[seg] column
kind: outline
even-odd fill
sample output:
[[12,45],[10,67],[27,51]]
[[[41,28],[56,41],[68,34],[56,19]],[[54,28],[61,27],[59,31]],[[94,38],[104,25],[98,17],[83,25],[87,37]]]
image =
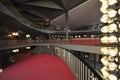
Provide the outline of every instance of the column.
[[66,11],[65,16],[65,22],[66,34],[66,41],[70,40],[69,39],[69,31],[68,18],[68,11]]

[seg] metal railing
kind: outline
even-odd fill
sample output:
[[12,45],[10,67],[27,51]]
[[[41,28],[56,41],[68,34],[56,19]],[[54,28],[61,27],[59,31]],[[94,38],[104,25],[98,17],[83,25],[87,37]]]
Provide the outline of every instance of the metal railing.
[[73,73],[73,75],[74,75],[76,80],[103,80],[101,76],[97,71],[96,69],[95,69],[90,65],[83,60],[78,57],[75,55],[74,55],[70,52],[66,50],[56,47],[49,46],[51,47],[45,46],[41,46],[37,47],[31,51],[29,52],[34,54],[38,53],[42,53],[43,55],[43,53],[47,54],[45,53],[55,55],[60,57],[67,65]]
[[95,46],[99,46],[100,44],[100,43],[99,39],[87,38],[80,38],[82,39],[78,39],[74,40],[75,39],[67,41],[65,40],[26,40],[28,39],[24,40],[0,40],[0,47],[6,47],[17,46],[18,44],[18,46],[22,45],[33,44],[40,44],[45,43],[58,44],[67,44],[80,45],[86,45]]
[[64,61],[69,67],[72,71],[75,76],[76,76],[76,80],[102,80],[102,77],[98,74],[100,73],[96,73],[98,72],[89,65],[82,60],[71,53],[65,50],[58,48],[57,47],[58,52],[55,54],[58,56],[63,60],[64,60]]

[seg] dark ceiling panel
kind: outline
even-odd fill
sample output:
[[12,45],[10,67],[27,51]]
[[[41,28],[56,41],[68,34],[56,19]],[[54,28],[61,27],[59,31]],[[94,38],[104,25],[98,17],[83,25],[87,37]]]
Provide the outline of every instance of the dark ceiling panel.
[[11,0],[12,2],[17,3],[21,3],[26,2],[31,0]]
[[65,10],[66,9],[70,0],[62,0],[62,2],[64,6]]
[[[65,13],[67,11],[65,10],[70,10],[77,6],[78,5],[82,4],[84,2],[88,0],[11,0],[14,4],[16,7],[21,13],[22,14],[29,19],[34,22],[36,21],[40,21],[44,23],[46,23],[46,18],[48,20],[52,20],[61,15]],[[23,13],[26,12],[28,13]],[[45,22],[43,22],[44,20]]]
[[63,8],[55,3],[55,2],[48,0],[43,0],[39,1],[35,1],[23,3],[25,4],[34,6],[43,7],[55,9],[58,9],[63,10]]
[[43,14],[42,12],[35,10],[29,10],[26,12],[28,12],[35,15],[44,19],[48,19],[47,15]]
[[[72,29],[84,27],[88,27],[87,26],[96,24],[100,23],[100,19],[101,13],[99,9],[100,9],[100,2],[97,0],[91,0],[87,1],[81,5],[78,6],[74,8],[69,11],[68,22],[69,27]],[[52,20],[52,25],[57,26],[64,26],[65,24],[65,14],[64,16],[58,17]]]
[[43,18],[37,16],[30,13],[26,11],[22,12],[22,15],[26,17],[28,19],[32,21],[42,20],[41,19],[43,20]]
[[[36,8],[34,7],[31,8],[33,9],[28,8],[30,9],[26,9],[24,10],[32,14],[42,18],[45,19],[50,19],[50,20],[58,16],[64,12],[65,11],[59,10],[57,10],[45,8],[40,8],[37,10],[36,10],[32,8]],[[48,13],[49,13],[49,14],[48,15]]]
[[84,3],[84,2],[88,0],[70,0],[68,3],[68,7],[67,5],[66,9],[69,10],[79,5],[80,4]]
[[51,0],[53,1],[57,4],[63,8],[64,8],[64,4],[63,4],[62,0]]
[[[15,5],[18,10],[22,13],[22,12],[26,11],[38,17],[43,18],[43,20],[48,19],[50,20],[55,18],[59,16],[65,12],[67,10],[69,10],[73,8],[79,4],[83,3],[83,2],[87,0],[11,0]],[[23,16],[28,16],[26,15],[25,15]]]

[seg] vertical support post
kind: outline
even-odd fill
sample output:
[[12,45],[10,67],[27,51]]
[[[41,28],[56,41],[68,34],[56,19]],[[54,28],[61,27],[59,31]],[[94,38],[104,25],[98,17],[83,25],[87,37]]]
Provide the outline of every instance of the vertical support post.
[[[49,24],[49,29],[50,31],[51,24],[49,19],[48,26]],[[51,38],[50,34],[49,32],[49,43]]]
[[66,11],[65,16],[65,21],[66,33],[66,41],[70,40],[69,39],[69,31],[68,18],[68,11]]

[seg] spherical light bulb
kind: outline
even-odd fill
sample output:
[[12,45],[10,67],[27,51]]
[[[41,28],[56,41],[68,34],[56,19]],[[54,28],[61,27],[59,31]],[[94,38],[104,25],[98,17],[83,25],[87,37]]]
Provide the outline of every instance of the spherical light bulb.
[[120,50],[118,54],[119,54],[120,57]]
[[100,11],[104,14],[108,12],[108,9],[106,9],[110,6],[108,5],[102,5],[100,9]]
[[112,56],[110,56],[108,57],[109,61],[114,61],[114,57]]
[[108,43],[108,38],[109,37],[105,36],[101,38],[101,42],[104,43]]
[[115,75],[111,74],[110,74],[108,78],[110,79],[108,80],[117,80],[117,77]]
[[108,47],[103,47],[102,46],[101,51],[103,54],[108,54],[108,50],[109,52]]
[[108,26],[105,26],[101,28],[101,32],[106,33],[108,32]]
[[120,16],[120,10],[119,8],[118,13]]
[[106,71],[109,69],[105,66],[101,69],[101,72]]
[[111,24],[108,26],[109,30],[108,29],[109,33],[115,32],[113,31],[117,32],[117,25],[115,24]]
[[116,56],[115,61],[118,62],[118,57],[117,58]]
[[112,56],[116,56],[118,52],[118,48],[116,47],[114,48],[109,48],[109,55]]
[[109,18],[107,14],[106,14],[102,16],[100,20],[102,21],[100,22],[106,23],[107,23],[107,22]]
[[120,70],[120,65],[118,67]]
[[117,39],[117,37],[115,36],[110,36],[108,40],[110,44],[111,43],[115,43],[118,42]]
[[105,66],[101,69],[101,71],[104,76],[108,76],[109,74],[107,70],[109,69]]
[[114,19],[109,18],[107,21],[109,23],[113,23]]
[[114,71],[117,67],[117,64],[116,64],[112,62],[111,61],[108,65],[110,71]]
[[111,5],[113,5],[117,3],[119,1],[115,0],[108,0],[108,4]]
[[117,15],[117,11],[112,9],[109,9],[108,12],[108,16],[111,18],[116,16]]
[[120,22],[118,25],[120,29]]
[[107,4],[108,2],[108,0],[101,0],[99,1],[103,3],[101,4]]
[[103,78],[104,80],[108,80],[108,77],[107,79],[108,76],[103,76]]
[[108,11],[109,10],[103,7],[101,7],[100,10],[103,14],[107,13]]
[[109,62],[106,56],[102,58],[101,57],[101,61],[103,65],[107,66],[109,63]]
[[119,43],[120,41],[120,36],[118,39]]
[[104,71],[101,73],[105,76],[109,76],[109,72],[108,71]]

